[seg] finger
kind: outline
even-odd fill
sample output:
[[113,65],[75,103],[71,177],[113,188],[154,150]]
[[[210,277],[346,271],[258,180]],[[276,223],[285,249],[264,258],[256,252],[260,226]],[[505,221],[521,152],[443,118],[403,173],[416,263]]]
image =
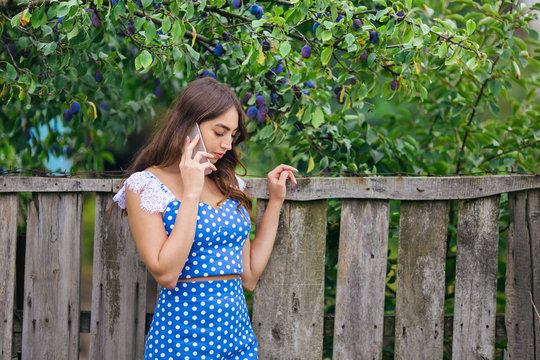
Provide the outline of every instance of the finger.
[[298,172],[299,171],[295,168],[289,165],[283,164],[281,164],[275,169],[286,170]]
[[209,168],[213,170],[211,171],[217,171],[217,167],[213,164],[209,162],[208,162],[204,164],[203,163],[203,168],[205,169]]
[[290,181],[294,184],[297,184],[296,178],[294,176],[292,172],[293,171],[289,171],[289,175],[288,177]]
[[189,136],[186,136],[186,137],[182,153],[183,162],[184,161],[187,159],[191,159],[192,156],[193,146],[191,148],[190,145],[195,142],[193,141],[196,139],[190,139]]
[[195,161],[199,163],[202,157],[209,158],[214,158],[216,157],[212,154],[207,152],[198,151],[195,155],[193,159]]
[[287,178],[290,172],[288,171],[282,171],[279,177],[278,183],[281,185],[285,185],[286,181]]

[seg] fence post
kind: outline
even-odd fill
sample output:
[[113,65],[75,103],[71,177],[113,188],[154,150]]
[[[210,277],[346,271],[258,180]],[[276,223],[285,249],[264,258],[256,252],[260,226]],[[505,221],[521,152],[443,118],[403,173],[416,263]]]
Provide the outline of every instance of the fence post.
[[[540,312],[540,189],[536,189],[527,191],[527,217],[529,228],[530,242],[531,240],[532,278],[533,302],[535,304],[536,310]],[[540,316],[536,311],[533,315],[535,327],[535,358],[540,360]]]
[[534,359],[534,321],[538,321],[533,316],[534,311],[531,302],[531,250],[526,221],[526,191],[508,192],[509,227],[507,233],[507,241],[506,294],[506,309],[505,319],[508,341],[508,358],[517,360]]
[[499,196],[494,196],[476,199],[459,201],[458,213],[457,255],[455,289],[452,359],[493,359],[495,354],[495,326],[499,232],[499,209],[500,205]]
[[395,359],[443,359],[443,340],[445,277],[446,233],[448,218],[448,201],[402,201],[401,206],[397,274],[395,344]]
[[[264,359],[296,359],[309,360],[322,358],[322,347],[324,300],[324,270],[326,223],[326,199],[306,202],[285,202],[283,206],[275,245],[269,262],[254,292],[253,313],[253,325],[259,344],[259,358]],[[258,224],[267,202],[258,199],[257,210]]]
[[13,319],[14,297],[15,269],[15,265],[17,234],[18,193],[9,193],[5,194],[0,194],[0,262],[1,265],[0,270],[0,336],[2,336],[0,343],[0,360],[10,360],[12,357],[12,337]]
[[81,241],[82,223],[82,209],[83,197],[82,193],[36,193],[28,205],[24,300],[23,317],[22,358],[30,360],[41,359],[78,359],[79,353],[80,280]]
[[107,359],[125,360],[142,359],[144,351],[144,339],[146,304],[146,268],[139,256],[132,238],[127,217],[122,218],[120,208],[115,205],[111,215],[107,211],[108,206],[112,201],[112,193],[97,193],[95,223],[92,307],[90,350],[90,359],[96,360]]
[[335,312],[333,358],[337,360],[342,359],[378,359],[382,358],[385,285],[387,262],[389,207],[389,202],[385,200],[353,200],[342,200],[339,248],[337,288]]

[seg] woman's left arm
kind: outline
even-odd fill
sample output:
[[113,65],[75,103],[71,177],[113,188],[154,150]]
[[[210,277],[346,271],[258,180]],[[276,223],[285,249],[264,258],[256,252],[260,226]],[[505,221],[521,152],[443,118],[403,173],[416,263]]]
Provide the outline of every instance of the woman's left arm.
[[286,182],[287,178],[296,185],[296,180],[293,173],[296,169],[290,166],[281,164],[267,175],[270,197],[265,212],[257,230],[254,240],[250,243],[248,239],[243,248],[243,266],[242,283],[244,288],[249,291],[253,290],[257,282],[268,262],[274,243],[279,222],[280,211],[286,195]]

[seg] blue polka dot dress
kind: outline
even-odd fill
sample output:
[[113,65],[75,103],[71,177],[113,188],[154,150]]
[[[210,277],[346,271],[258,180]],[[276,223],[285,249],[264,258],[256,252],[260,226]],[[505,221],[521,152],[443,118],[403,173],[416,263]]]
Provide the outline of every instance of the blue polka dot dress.
[[[173,289],[162,288],[146,341],[144,359],[234,359],[241,360],[258,358],[258,344],[250,323],[242,287],[241,279],[181,282]],[[193,245],[179,279],[243,273],[242,250],[250,230],[250,215],[244,207],[237,208],[240,202],[229,198],[217,209],[207,204],[199,202],[196,230]],[[171,234],[181,202],[150,172],[144,171],[132,174],[126,181],[123,188],[113,198],[121,207],[125,208],[125,187],[141,194],[141,207],[150,213],[156,210],[163,213],[163,221],[167,235]]]

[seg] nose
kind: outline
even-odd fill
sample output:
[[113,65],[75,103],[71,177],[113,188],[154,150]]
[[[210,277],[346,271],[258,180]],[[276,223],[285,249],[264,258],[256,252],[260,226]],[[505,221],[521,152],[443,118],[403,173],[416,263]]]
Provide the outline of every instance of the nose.
[[222,147],[227,150],[231,150],[232,148],[232,139],[231,137],[227,137],[222,143]]

